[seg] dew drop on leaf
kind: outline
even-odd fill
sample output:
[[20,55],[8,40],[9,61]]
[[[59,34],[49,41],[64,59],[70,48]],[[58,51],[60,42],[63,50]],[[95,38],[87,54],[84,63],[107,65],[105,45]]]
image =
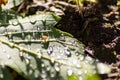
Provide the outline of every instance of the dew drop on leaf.
[[80,75],[79,80],[83,80],[82,75],[81,77]]
[[39,59],[40,57],[41,59],[42,53],[41,55],[40,49],[36,49],[38,50],[36,51]]
[[20,50],[19,53],[20,57],[24,56],[23,55],[23,51]]
[[55,59],[53,58],[51,58],[51,63],[54,63],[55,61]]
[[25,59],[26,64],[28,65],[30,63],[29,59]]
[[6,50],[5,49],[1,50],[4,52],[2,53],[6,53]]
[[84,56],[82,55],[80,55],[79,58],[80,61],[83,61],[84,60]]
[[47,66],[46,69],[48,71],[50,71],[50,66]]
[[0,67],[0,78],[3,78],[4,77],[2,69]]
[[67,75],[70,76],[74,73],[73,72],[70,68],[67,72]]
[[43,79],[47,77],[47,75],[45,71],[45,70],[42,69],[41,77],[43,78]]
[[61,41],[65,41],[65,38],[64,34],[61,34],[60,39]]
[[52,71],[50,74],[50,77],[53,77],[51,78],[55,77],[55,72]]
[[58,65],[57,62],[54,66],[55,69],[58,73],[60,70],[59,63]]
[[79,76],[81,76],[83,72],[80,70],[77,72]]
[[25,34],[22,30],[22,38],[24,41],[25,37]]
[[8,53],[7,55],[7,58],[10,59],[11,59],[11,57]]
[[42,62],[41,67],[45,67],[45,64],[43,63]]
[[51,55],[53,52],[53,47],[51,46],[49,46],[47,50],[48,55]]
[[68,49],[64,49],[66,50],[64,51],[67,56],[67,57],[71,57],[71,54],[69,50]]

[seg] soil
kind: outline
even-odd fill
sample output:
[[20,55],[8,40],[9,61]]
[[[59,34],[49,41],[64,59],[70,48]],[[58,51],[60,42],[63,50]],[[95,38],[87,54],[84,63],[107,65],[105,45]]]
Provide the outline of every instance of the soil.
[[120,22],[118,19],[119,13],[117,9],[116,9],[117,7],[114,2],[112,3],[104,3],[104,6],[101,0],[101,4],[100,2],[96,4],[88,3],[85,4],[87,5],[83,8],[78,10],[78,8],[74,8],[69,6],[66,7],[65,14],[66,15],[62,16],[62,20],[60,21],[56,27],[64,31],[68,32],[72,34],[78,39],[86,45],[85,52],[86,50],[86,53],[104,63],[109,65],[112,69],[112,71],[110,74],[102,75],[100,76],[104,79],[102,80],[119,80],[120,78],[120,48],[120,32],[119,28],[120,26]]
[[[104,63],[109,65],[112,69],[112,71],[110,74],[102,75],[100,76],[104,79],[102,80],[120,80],[120,32],[119,9],[120,9],[119,6],[116,6],[116,0],[110,0],[112,1],[106,0],[98,0],[98,3],[94,3],[84,2],[84,7],[80,7],[77,5],[63,1],[58,1],[54,0],[51,2],[49,2],[53,0],[48,0],[48,1],[41,5],[37,5],[33,6],[33,5],[27,9],[28,11],[27,15],[35,14],[38,10],[39,8],[39,12],[46,11],[51,11],[59,14],[62,18],[62,19],[56,26],[56,28],[58,28],[64,31],[71,33],[75,37],[86,45],[85,52],[86,50],[86,54],[88,54],[94,58],[95,58]],[[20,7],[17,8],[20,13],[22,12],[26,6],[23,6],[22,4],[22,8]],[[56,9],[59,9],[58,13],[50,8],[53,7]],[[30,3],[26,2],[24,2],[28,5],[30,5]],[[43,5],[46,4],[49,3],[46,7],[46,5]]]

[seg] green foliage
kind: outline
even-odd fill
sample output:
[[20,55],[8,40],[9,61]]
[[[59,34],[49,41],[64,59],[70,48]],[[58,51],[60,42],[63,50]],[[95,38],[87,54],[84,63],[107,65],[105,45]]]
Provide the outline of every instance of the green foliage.
[[117,0],[117,5],[120,5],[120,0]]

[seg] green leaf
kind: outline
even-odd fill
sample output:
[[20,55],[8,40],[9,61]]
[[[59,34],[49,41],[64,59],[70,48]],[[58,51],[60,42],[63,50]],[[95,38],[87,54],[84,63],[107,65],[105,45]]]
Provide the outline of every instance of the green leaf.
[[120,0],[117,0],[117,5],[120,5]]
[[1,25],[0,28],[0,65],[8,66],[17,72],[22,76],[29,80],[44,80],[42,79],[49,80],[79,80],[78,78],[85,80],[87,80],[85,76],[89,74],[93,75],[97,74],[96,71],[96,66],[95,68],[97,62],[92,58],[84,53],[84,44],[76,39],[70,34],[59,30],[55,28],[54,27],[61,18],[58,16],[52,13],[45,13],[43,14],[30,16],[24,17],[17,17],[13,19],[8,20],[8,25]]
[[73,73],[70,75],[68,75],[68,80],[79,80],[79,77]]

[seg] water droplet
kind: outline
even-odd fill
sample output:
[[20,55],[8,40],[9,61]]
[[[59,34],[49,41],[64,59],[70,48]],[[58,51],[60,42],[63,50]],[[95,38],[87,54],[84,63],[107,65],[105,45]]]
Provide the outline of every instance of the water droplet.
[[49,46],[47,50],[48,55],[51,55],[53,52],[53,47],[51,46]]
[[35,40],[36,38],[35,34],[36,36],[35,31],[33,31],[32,36],[34,38],[31,38]]
[[54,63],[55,61],[55,59],[53,58],[51,58],[51,63]]
[[42,62],[41,67],[45,67],[45,64],[43,63]]
[[83,72],[80,70],[77,72],[79,76],[81,76]]
[[70,76],[74,73],[73,72],[70,68],[67,72],[67,75]]
[[79,56],[79,53],[76,49],[74,52],[76,56]]
[[82,55],[80,55],[79,58],[80,61],[83,61],[84,60],[84,56]]
[[93,59],[88,55],[84,58],[89,61],[93,61]]
[[10,32],[8,36],[9,41],[11,41],[12,43],[13,39],[11,32]]
[[1,65],[0,67],[0,79],[4,77],[3,72],[1,68]]
[[38,26],[37,25],[37,30],[40,31],[40,27]]
[[64,34],[61,34],[60,39],[61,41],[65,41],[65,38]]
[[20,32],[22,33],[22,39],[24,40],[25,39],[25,35],[24,31]]
[[7,58],[10,59],[11,59],[11,57],[8,53],[7,55]]
[[27,47],[30,51],[31,49],[30,45],[27,45]]
[[88,71],[86,70],[84,70],[85,75]]
[[50,71],[50,66],[46,66],[46,70],[49,71]]
[[23,51],[20,50],[19,53],[19,54],[22,58],[23,54]]
[[0,78],[3,78],[5,76],[2,74],[0,74]]
[[41,59],[42,53],[41,55],[40,49],[36,49],[38,50],[36,51],[39,59],[40,57]]
[[75,58],[73,61],[72,59],[72,63],[76,65],[77,63],[78,65],[78,62]]
[[55,77],[55,72],[51,72],[50,75],[50,77],[53,77],[51,78]]
[[33,70],[31,68],[28,73],[29,73],[30,76],[33,72]]
[[32,57],[28,54],[26,54],[26,58],[30,60],[31,58]]
[[4,52],[2,53],[6,53],[6,50],[5,49],[1,50]]
[[47,76],[46,72],[44,72],[46,71],[42,69],[41,77],[44,78],[48,77]]
[[60,70],[59,63],[58,65],[57,62],[54,66],[55,69],[58,73]]
[[80,75],[79,80],[83,80],[82,75],[81,77]]
[[26,64],[28,65],[30,63],[29,59],[25,59]]
[[57,46],[57,49],[59,53],[63,53],[62,52],[61,46]]
[[67,56],[67,57],[71,57],[71,54],[69,50],[68,49],[64,49],[66,50],[64,51]]
[[75,41],[73,41],[73,45],[76,46],[79,44]]

